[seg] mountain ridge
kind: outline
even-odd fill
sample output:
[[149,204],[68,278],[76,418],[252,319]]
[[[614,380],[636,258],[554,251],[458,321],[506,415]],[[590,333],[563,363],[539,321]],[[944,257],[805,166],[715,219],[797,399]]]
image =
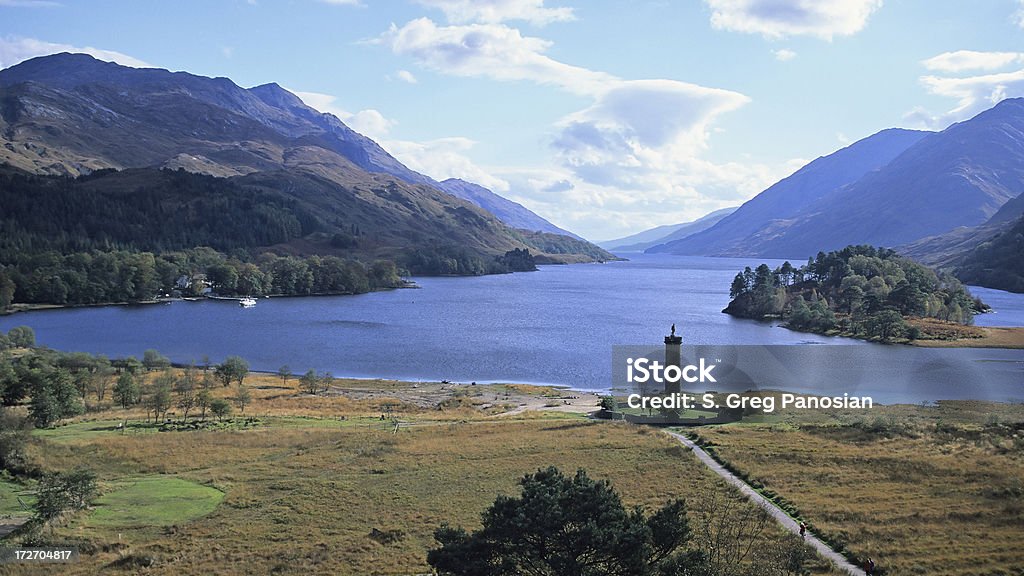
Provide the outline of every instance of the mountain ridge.
[[[116,123],[118,99],[103,87],[117,84],[134,90],[144,100],[157,105],[176,95],[190,100],[201,116],[219,116],[202,110],[211,106],[233,111],[237,117],[220,118],[221,128],[233,131],[240,145],[229,149],[196,142],[194,148],[187,150],[162,145],[159,135],[147,138],[154,147],[147,152],[111,148],[110,142],[130,140],[128,133],[107,134],[105,150],[96,157],[96,150],[105,148],[63,141],[62,151],[51,148],[20,150],[20,157],[10,149],[0,150],[0,160],[33,172],[78,174],[105,167],[119,168],[169,165],[215,175],[234,175],[291,165],[324,163],[324,157],[309,150],[317,147],[333,152],[352,166],[338,166],[344,172],[350,172],[353,166],[371,173],[388,174],[409,183],[432,186],[444,191],[441,183],[408,168],[371,139],[356,132],[333,115],[315,110],[295,95],[273,82],[245,89],[226,78],[209,78],[185,72],[172,72],[157,68],[132,68],[97,60],[85,54],[65,53],[28,60],[0,72],[0,86],[4,87],[6,108],[18,109],[18,101],[26,97],[44,101],[34,109],[60,113],[48,104],[66,97],[76,99],[80,108],[96,113],[100,125],[83,132],[102,133]],[[492,206],[507,205],[515,227],[526,224],[529,229],[568,234],[532,212],[487,190]],[[274,141],[280,150],[245,149],[241,144],[255,140]],[[183,153],[204,158],[194,164],[177,157]],[[174,118],[164,118],[164,123],[172,126]],[[21,94],[11,92],[15,86],[21,86]],[[200,129],[194,136],[209,136]],[[5,118],[0,129],[10,124]]]
[[774,222],[784,222],[830,191],[853,183],[868,173],[885,165],[912,145],[932,133],[899,129],[887,129],[869,136],[832,153],[817,158],[766,189],[742,205],[734,212],[710,228],[683,239],[652,248],[650,252],[675,254],[720,256],[763,255],[750,246],[751,236]]
[[[271,187],[324,210],[326,232],[343,234],[346,227],[354,225],[377,234],[349,247],[351,253],[361,251],[372,257],[393,257],[426,248],[433,253],[466,250],[479,256],[499,256],[508,250],[529,249],[540,253],[541,261],[567,262],[614,258],[608,253],[574,238],[557,239],[543,238],[543,244],[560,250],[550,255],[531,243],[541,238],[511,228],[480,206],[441,190],[436,182],[405,167],[370,139],[355,132],[334,116],[318,112],[273,82],[245,90],[226,78],[210,78],[159,69],[135,69],[99,61],[84,55],[64,54],[30,60],[0,72],[0,161],[32,173],[76,176],[107,168],[128,169],[180,168],[238,180],[246,186]],[[325,237],[292,240],[295,249],[334,251]],[[159,172],[147,172],[136,179],[159,181]],[[353,223],[353,215],[361,215],[371,221]],[[405,173],[406,180],[384,170]],[[365,170],[367,164],[380,170]]]
[[711,227],[737,209],[739,207],[729,207],[714,211],[694,220],[672,225],[663,225],[620,238],[597,243],[607,250],[629,251],[642,251],[654,246],[674,240],[681,239]]

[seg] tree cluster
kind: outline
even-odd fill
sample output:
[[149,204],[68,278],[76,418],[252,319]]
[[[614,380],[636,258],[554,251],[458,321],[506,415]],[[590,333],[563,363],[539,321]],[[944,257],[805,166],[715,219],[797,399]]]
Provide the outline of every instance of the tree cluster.
[[867,246],[850,246],[841,250],[827,253],[821,252],[801,267],[793,267],[788,261],[774,270],[763,264],[752,270],[748,267],[736,275],[730,288],[731,302],[724,312],[747,318],[782,318],[793,328],[823,333],[834,331],[849,335],[887,342],[916,337],[916,330],[905,322],[906,317],[926,317],[964,324],[972,323],[974,314],[983,310],[984,304],[972,297],[963,284],[949,274],[939,273],[898,255],[892,250]]
[[13,303],[86,304],[145,301],[165,294],[199,295],[207,288],[220,295],[235,296],[339,294],[358,294],[377,289],[399,287],[404,283],[394,262],[379,260],[368,266],[358,261],[331,256],[312,256],[304,258],[263,253],[253,259],[243,252],[230,257],[208,248],[196,248],[188,250],[157,255],[146,252],[116,251],[75,253],[64,255],[54,252],[22,255],[7,266],[0,265],[0,309]]

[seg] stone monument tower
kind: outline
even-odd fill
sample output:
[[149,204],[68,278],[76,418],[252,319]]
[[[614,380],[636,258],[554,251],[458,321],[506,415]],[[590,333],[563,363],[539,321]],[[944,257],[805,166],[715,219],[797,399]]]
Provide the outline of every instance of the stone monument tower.
[[[681,368],[681,354],[680,350],[682,337],[676,335],[676,326],[672,323],[671,330],[671,334],[665,337],[665,367],[672,365]],[[665,394],[680,393],[680,381],[670,382],[666,380],[665,385]]]

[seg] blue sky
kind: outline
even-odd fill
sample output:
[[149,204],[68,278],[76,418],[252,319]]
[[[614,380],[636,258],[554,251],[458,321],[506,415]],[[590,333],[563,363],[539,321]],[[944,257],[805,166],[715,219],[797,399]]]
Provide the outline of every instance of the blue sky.
[[87,51],[104,59],[229,78],[246,87],[274,81],[299,94],[309,105],[335,114],[382,145],[409,166],[438,179],[459,177],[480,183],[593,240],[609,239],[658,225],[690,220],[720,207],[739,204],[808,161],[887,127],[940,129],[991,106],[1001,98],[1024,95],[1024,4],[1017,0],[830,0],[589,0],[239,0],[152,2],[0,0],[0,68],[33,56],[60,51]]

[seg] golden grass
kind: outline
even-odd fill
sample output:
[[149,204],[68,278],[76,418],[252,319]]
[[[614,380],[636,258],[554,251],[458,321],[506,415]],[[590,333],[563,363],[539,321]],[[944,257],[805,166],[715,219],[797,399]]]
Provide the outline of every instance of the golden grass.
[[1002,348],[1019,349],[1024,348],[1024,328],[1020,327],[964,327],[979,331],[979,335],[962,337],[950,340],[937,339],[925,340],[916,340],[912,342],[913,345],[929,347],[960,347],[983,348]]
[[[75,444],[40,441],[33,447],[33,457],[52,470],[88,463],[108,483],[126,477],[167,474],[216,487],[227,495],[215,512],[185,525],[122,532],[77,521],[57,534],[81,541],[88,552],[79,563],[62,567],[62,574],[95,574],[124,557],[156,559],[148,574],[262,574],[277,573],[350,574],[408,574],[429,572],[424,559],[435,528],[444,521],[476,528],[480,513],[500,494],[515,494],[518,477],[551,464],[568,471],[585,467],[592,477],[610,479],[628,504],[656,508],[672,497],[697,498],[727,488],[678,443],[657,431],[619,423],[534,419],[521,421],[493,420],[424,424],[395,432],[379,426],[315,427],[269,427],[238,431],[193,431],[82,438]],[[400,534],[399,541],[383,545],[369,536],[374,529]],[[51,568],[17,567],[12,574],[46,574]]]
[[[838,540],[861,557],[871,556],[889,574],[1024,574],[1024,434],[1013,426],[994,427],[977,424],[988,406],[1021,421],[1021,406],[949,402],[934,408],[912,407],[884,407],[874,423],[791,426],[750,425],[709,427],[698,430],[724,460],[795,505],[812,525]],[[901,411],[906,418],[894,419]]]

